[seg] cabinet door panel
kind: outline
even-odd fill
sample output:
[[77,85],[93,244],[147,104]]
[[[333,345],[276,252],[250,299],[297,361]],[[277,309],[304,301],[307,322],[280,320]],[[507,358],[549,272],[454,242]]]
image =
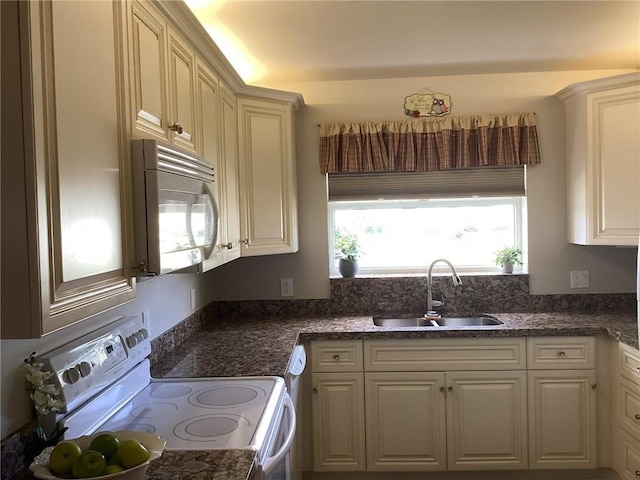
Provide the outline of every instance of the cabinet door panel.
[[389,373],[365,373],[365,392],[367,416],[367,466],[369,471],[413,471],[442,470],[446,469],[446,428],[444,378],[444,373]]
[[[196,118],[196,110],[194,89],[195,67],[195,57],[193,51],[186,46],[186,42],[171,31],[169,38],[169,78],[170,110],[169,127],[171,131],[170,136],[173,144],[197,155],[196,146],[197,141],[195,132]],[[182,132],[171,128],[177,123],[182,128]]]
[[530,464],[532,468],[593,468],[597,467],[596,448],[596,421],[595,392],[592,387],[595,383],[595,371],[591,370],[565,371],[529,371],[529,394]]
[[447,394],[448,470],[503,469],[522,469],[527,467],[526,438],[527,399],[526,394],[526,371],[501,372],[446,372]]
[[130,53],[131,89],[133,124],[138,137],[152,136],[162,140],[168,141],[167,119],[168,115],[168,106],[166,100],[166,32],[165,23],[158,18],[157,13],[153,14],[136,2],[131,2],[131,49]]
[[314,464],[314,471],[364,471],[366,466],[365,461],[364,384],[363,373],[313,373],[312,378],[313,393],[312,398],[313,426]]
[[225,223],[226,233],[225,238],[226,246],[225,261],[230,261],[240,256],[241,235],[240,228],[240,207],[239,190],[237,114],[235,94],[223,84],[221,88],[221,136],[223,157],[221,165],[224,185],[224,194],[226,219]]

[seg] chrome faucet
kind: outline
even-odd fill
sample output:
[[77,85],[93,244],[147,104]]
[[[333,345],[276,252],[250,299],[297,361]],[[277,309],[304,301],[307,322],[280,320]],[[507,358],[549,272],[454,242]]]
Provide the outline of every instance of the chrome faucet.
[[429,267],[428,271],[427,280],[427,316],[432,311],[434,306],[442,306],[444,302],[433,300],[432,295],[432,272],[435,264],[439,262],[444,262],[450,267],[452,274],[453,283],[454,287],[457,286],[462,285],[462,281],[458,275],[453,264],[444,258],[440,258],[433,261]]

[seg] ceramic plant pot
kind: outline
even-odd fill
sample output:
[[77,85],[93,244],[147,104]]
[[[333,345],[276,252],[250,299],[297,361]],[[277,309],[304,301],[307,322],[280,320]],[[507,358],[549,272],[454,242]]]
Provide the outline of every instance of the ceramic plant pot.
[[502,272],[505,273],[509,273],[507,274],[513,273],[514,266],[513,262],[504,262],[502,265]]
[[342,276],[347,278],[352,277],[356,275],[358,269],[358,265],[357,260],[350,261],[345,259],[339,259],[339,271]]

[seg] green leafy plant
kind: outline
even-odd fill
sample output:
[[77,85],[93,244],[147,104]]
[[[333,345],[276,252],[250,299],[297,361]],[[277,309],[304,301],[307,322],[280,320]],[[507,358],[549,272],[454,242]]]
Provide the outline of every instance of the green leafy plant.
[[360,246],[357,234],[343,229],[337,229],[335,235],[335,252],[336,258],[342,259],[351,262],[357,260]]
[[506,247],[500,250],[496,251],[496,255],[495,260],[496,265],[502,265],[508,262],[510,262],[516,265],[522,265],[522,249],[516,246],[511,247]]

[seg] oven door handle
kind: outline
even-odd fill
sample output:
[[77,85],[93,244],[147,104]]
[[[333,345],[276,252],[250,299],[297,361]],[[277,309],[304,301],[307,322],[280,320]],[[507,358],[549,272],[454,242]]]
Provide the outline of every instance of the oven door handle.
[[284,407],[289,420],[289,431],[286,438],[281,447],[274,455],[265,459],[262,470],[264,478],[268,478],[290,449],[294,441],[296,429],[296,417],[293,403],[288,393],[285,398]]

